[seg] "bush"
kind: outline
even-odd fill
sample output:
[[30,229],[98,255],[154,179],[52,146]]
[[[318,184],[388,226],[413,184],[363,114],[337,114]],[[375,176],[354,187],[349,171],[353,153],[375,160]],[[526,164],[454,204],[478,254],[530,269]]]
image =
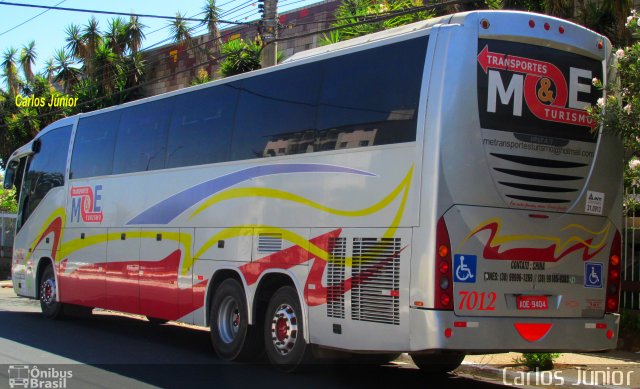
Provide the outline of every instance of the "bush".
[[560,353],[523,353],[521,358],[516,361],[525,365],[529,370],[534,371],[540,371],[549,370],[553,369],[554,365],[554,360],[560,356]]

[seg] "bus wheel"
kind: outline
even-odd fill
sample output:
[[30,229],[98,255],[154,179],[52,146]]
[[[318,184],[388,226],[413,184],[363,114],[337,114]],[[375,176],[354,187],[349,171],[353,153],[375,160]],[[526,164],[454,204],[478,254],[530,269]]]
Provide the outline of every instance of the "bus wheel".
[[445,374],[456,369],[461,364],[465,357],[465,354],[453,353],[451,354],[410,354],[411,357],[416,365],[422,373],[437,374]]
[[304,338],[305,328],[301,306],[295,289],[289,286],[284,286],[277,290],[270,300],[266,314],[264,326],[264,333],[266,353],[271,363],[280,370],[287,372],[291,372],[295,370],[310,357],[311,347],[307,345]]
[[58,301],[56,283],[54,272],[52,266],[48,265],[45,269],[40,280],[39,291],[40,305],[43,316],[49,319],[58,319],[63,317],[63,304]]
[[214,295],[210,311],[210,328],[212,344],[217,354],[221,359],[230,361],[234,360],[239,361],[250,360],[259,355],[262,349],[262,341],[259,337],[259,328],[248,325],[248,313],[244,291],[238,281],[231,279],[226,279],[217,289]]
[[168,321],[169,320],[157,318],[148,316],[146,316],[146,318],[151,325],[162,325],[167,323]]

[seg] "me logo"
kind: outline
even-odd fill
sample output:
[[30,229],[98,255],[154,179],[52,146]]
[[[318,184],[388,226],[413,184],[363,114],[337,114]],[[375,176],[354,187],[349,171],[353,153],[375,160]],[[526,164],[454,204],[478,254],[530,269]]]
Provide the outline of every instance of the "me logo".
[[603,288],[603,263],[597,263],[585,262],[585,268],[584,287],[589,288]]
[[10,388],[22,387],[27,388],[29,387],[29,379],[30,375],[29,370],[29,365],[10,365],[8,369],[9,377],[9,384]]
[[62,371],[52,367],[42,369],[37,366],[21,365],[10,365],[8,369],[9,377],[9,385],[11,389],[19,387],[36,389],[37,388],[67,388],[67,380],[73,378],[73,372],[69,370]]
[[92,187],[91,186],[71,187],[71,196],[72,200],[71,211],[71,222],[79,222],[82,217],[82,221],[88,223],[101,223],[103,219],[103,213],[101,209],[100,203],[102,199],[100,193],[102,190],[102,185],[96,185]]
[[454,255],[454,278],[455,282],[470,283],[475,283],[476,281],[477,258],[475,255],[459,254]]
[[563,73],[559,67],[549,62],[497,52],[489,51],[489,44],[486,44],[477,56],[477,60],[486,75],[487,89],[486,112],[496,113],[499,104],[507,106],[512,104],[512,115],[516,117],[523,117],[523,100],[530,113],[537,118],[545,121],[594,128],[596,124],[585,109],[592,104],[584,98],[591,98],[592,89],[591,82],[594,73],[590,70],[568,65],[568,72]]

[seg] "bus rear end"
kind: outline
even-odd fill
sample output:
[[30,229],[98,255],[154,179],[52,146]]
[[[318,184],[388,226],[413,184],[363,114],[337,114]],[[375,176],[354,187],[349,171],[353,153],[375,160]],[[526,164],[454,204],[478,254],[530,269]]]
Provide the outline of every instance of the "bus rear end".
[[[423,185],[422,218],[436,228],[427,249],[431,257],[423,256],[422,274],[412,277],[412,291],[421,283],[429,290],[423,295],[414,291],[412,323],[428,336],[424,341],[412,336],[414,350],[446,349],[466,351],[601,350],[616,348],[620,283],[622,143],[615,135],[601,132],[586,110],[604,96],[594,83],[605,82],[610,45],[606,38],[574,24],[547,16],[513,12],[480,12],[454,16],[438,37],[433,73],[441,72],[443,88],[430,87],[427,123],[440,123],[426,129],[424,170],[434,169],[434,211],[429,210],[428,184]],[[420,304],[427,293],[433,308],[421,309]]]

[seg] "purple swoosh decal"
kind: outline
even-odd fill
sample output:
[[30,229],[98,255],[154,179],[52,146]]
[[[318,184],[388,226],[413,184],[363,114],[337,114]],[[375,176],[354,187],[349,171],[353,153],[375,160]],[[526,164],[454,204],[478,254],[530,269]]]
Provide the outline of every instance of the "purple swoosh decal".
[[272,175],[294,173],[343,173],[370,176],[376,175],[365,171],[332,165],[320,164],[274,164],[276,165],[257,166],[235,172],[201,183],[174,195],[147,209],[125,224],[130,225],[167,224],[193,205],[214,194],[244,181],[254,178]]

